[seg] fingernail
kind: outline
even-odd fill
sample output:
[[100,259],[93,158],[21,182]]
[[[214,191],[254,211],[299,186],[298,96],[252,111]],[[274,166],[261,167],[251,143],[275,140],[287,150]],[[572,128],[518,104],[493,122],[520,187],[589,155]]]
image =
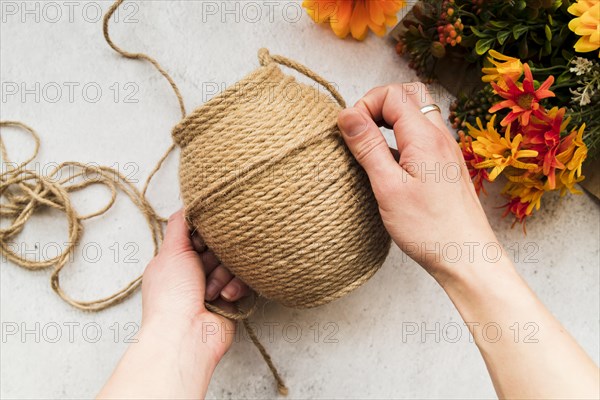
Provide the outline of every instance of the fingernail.
[[210,301],[214,300],[217,296],[219,291],[219,282],[213,279],[214,280],[210,280],[207,286],[205,296],[206,300]]
[[367,122],[360,112],[350,109],[344,112],[344,116],[339,120],[339,126],[343,133],[348,136],[355,136],[363,132],[367,129]]
[[236,283],[232,283],[228,285],[221,291],[221,296],[226,300],[231,301],[233,298],[234,300],[239,293],[240,289],[240,287]]

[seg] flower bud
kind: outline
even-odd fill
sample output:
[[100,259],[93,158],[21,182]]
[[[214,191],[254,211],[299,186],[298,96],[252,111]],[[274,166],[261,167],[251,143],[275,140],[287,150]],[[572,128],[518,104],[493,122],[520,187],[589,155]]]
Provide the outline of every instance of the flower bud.
[[438,41],[433,41],[430,47],[431,54],[435,57],[438,58],[442,58],[445,56],[446,52],[443,44]]

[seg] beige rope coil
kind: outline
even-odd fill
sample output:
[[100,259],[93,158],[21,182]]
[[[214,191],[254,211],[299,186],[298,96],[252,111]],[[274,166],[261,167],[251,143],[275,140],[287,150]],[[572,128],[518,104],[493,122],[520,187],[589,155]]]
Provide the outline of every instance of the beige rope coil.
[[[152,64],[171,86],[178,100],[182,119],[173,129],[174,144],[170,146],[149,175],[141,192],[119,172],[107,167],[90,166],[75,162],[65,162],[45,176],[27,169],[28,163],[36,157],[39,147],[39,138],[33,129],[19,122],[9,121],[0,122],[0,127],[18,127],[30,133],[36,142],[33,156],[23,163],[5,168],[0,176],[0,216],[12,219],[10,226],[0,230],[0,251],[11,261],[30,270],[54,266],[51,278],[52,288],[63,300],[82,310],[98,311],[120,302],[138,288],[141,282],[141,275],[113,295],[93,301],[79,301],[71,298],[60,288],[59,275],[83,234],[82,221],[103,214],[114,204],[118,191],[124,192],[145,216],[152,234],[156,254],[163,238],[162,225],[166,220],[157,214],[144,195],[153,177],[177,144],[181,149],[179,176],[188,224],[201,235],[206,244],[227,267],[258,294],[236,304],[238,312],[232,313],[206,302],[207,309],[230,319],[242,321],[251,339],[260,352],[276,380],[279,393],[285,395],[288,391],[271,358],[246,320],[256,309],[258,295],[295,308],[315,307],[340,297],[361,285],[377,271],[386,258],[391,241],[383,225],[367,176],[344,144],[336,124],[337,114],[346,104],[333,85],[303,65],[261,49],[258,56],[261,66],[243,79],[188,115],[180,92],[174,81],[156,60],[146,54],[129,52],[118,47],[109,36],[109,19],[124,0],[117,0],[105,14],[103,22],[104,37],[109,46],[124,57],[144,60]],[[42,206],[64,211],[69,225],[69,246],[58,256],[50,260],[31,261],[13,251],[9,241],[21,232],[29,218]],[[101,183],[111,191],[111,199],[103,208],[91,214],[80,216],[71,204],[68,193]],[[335,101],[315,87],[302,83],[282,72],[278,65],[289,66],[327,89]],[[68,178],[57,179],[58,172],[68,166],[78,171]],[[0,149],[6,164],[10,160],[1,137]]]
[[[18,128],[30,134],[35,142],[33,154],[26,160],[18,164],[11,162],[2,136],[0,136],[0,149],[2,157],[2,172],[0,176],[0,217],[4,220],[10,220],[8,227],[0,229],[0,250],[3,256],[16,264],[28,269],[35,270],[54,267],[51,277],[51,288],[66,302],[80,309],[88,311],[99,311],[120,302],[136,290],[141,283],[141,275],[112,295],[92,301],[75,300],[61,288],[59,279],[60,273],[70,259],[83,234],[83,221],[103,214],[110,209],[115,202],[118,190],[122,192],[134,203],[144,216],[152,233],[155,255],[163,236],[161,224],[162,220],[154,210],[141,192],[118,171],[112,168],[74,162],[64,162],[52,168],[45,176],[27,167],[37,156],[40,145],[39,137],[33,129],[23,123],[14,121],[0,121],[0,127],[13,127]],[[40,260],[27,258],[15,250],[11,242],[23,229],[31,217],[44,206],[63,212],[68,222],[68,239],[67,244],[60,254],[53,258]],[[86,215],[79,215],[70,202],[70,193],[96,184],[104,185],[111,192],[111,198],[100,210]],[[63,177],[63,171],[75,171]]]
[[[344,102],[333,86],[300,64],[280,56],[270,56],[266,49],[261,49],[258,56],[262,66],[190,114],[173,129],[173,138],[181,149],[179,176],[187,218],[224,265],[264,297],[294,308],[313,307],[332,301],[359,286],[374,274],[383,262],[389,249],[390,239],[383,226],[368,179],[344,144],[335,121]],[[317,88],[302,83],[280,71],[279,63],[298,70],[326,87],[338,103],[334,102]]]

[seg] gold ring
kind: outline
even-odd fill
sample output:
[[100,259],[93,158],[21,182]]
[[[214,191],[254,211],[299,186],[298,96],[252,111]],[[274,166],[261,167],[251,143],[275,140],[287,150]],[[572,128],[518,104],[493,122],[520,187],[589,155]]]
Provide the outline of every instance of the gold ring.
[[421,113],[425,114],[433,111],[441,112],[440,107],[435,104],[430,104],[425,106],[420,109]]

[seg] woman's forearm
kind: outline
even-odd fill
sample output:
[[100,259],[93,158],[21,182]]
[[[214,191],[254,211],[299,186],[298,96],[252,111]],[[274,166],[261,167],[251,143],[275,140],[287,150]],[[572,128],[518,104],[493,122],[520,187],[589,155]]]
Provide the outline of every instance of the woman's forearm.
[[457,269],[442,284],[468,326],[484,359],[498,395],[503,398],[600,398],[600,373],[596,365],[559,322],[544,306],[518,274],[508,257],[496,263],[481,261],[476,265],[469,265],[462,269]]
[[143,399],[160,398],[195,399],[204,398],[211,377],[217,362],[210,350],[202,340],[202,332],[191,329],[182,330],[177,328],[165,330],[164,326],[157,329],[142,326],[136,342],[130,345],[111,377],[97,397],[103,399]]

